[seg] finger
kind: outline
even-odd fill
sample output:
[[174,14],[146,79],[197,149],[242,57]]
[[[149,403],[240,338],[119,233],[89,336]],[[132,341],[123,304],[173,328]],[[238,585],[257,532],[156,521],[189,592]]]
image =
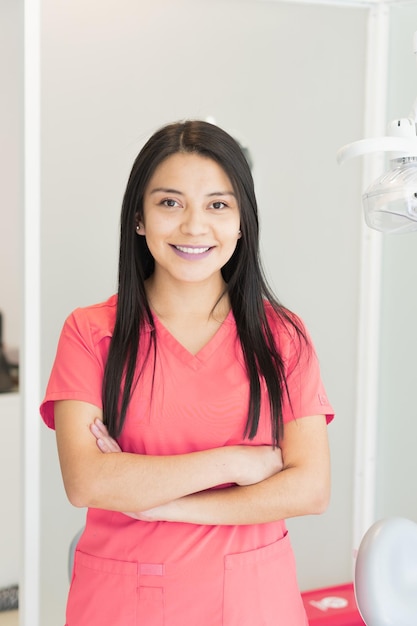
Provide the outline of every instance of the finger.
[[91,432],[96,438],[97,439],[102,436],[102,432],[101,431],[95,422],[90,425],[90,430]]
[[96,441],[97,445],[101,452],[106,453],[112,452],[111,451],[106,440],[102,438],[98,438]]
[[101,428],[97,422],[100,420],[96,420],[95,422],[90,425],[90,430],[95,437],[97,445],[102,452],[121,452],[121,449],[116,440],[115,440],[109,435],[106,427]]
[[121,452],[121,449],[118,443],[112,438],[109,437],[105,439],[105,440],[109,449],[109,451],[114,452]]
[[107,436],[109,435],[107,427],[104,424],[100,419],[96,418],[94,422],[97,428],[103,433]]
[[111,440],[111,438],[109,434],[107,429],[101,421],[97,419],[90,425],[90,429],[96,438],[102,437]]

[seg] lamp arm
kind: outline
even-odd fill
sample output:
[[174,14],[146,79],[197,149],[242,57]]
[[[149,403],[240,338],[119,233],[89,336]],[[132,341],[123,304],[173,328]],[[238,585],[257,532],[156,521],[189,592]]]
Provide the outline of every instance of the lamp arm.
[[385,137],[371,138],[361,140],[350,143],[344,146],[338,150],[336,158],[339,165],[351,158],[375,152],[388,152],[397,153],[401,156],[412,155],[417,155],[417,137],[403,136],[404,137],[386,136]]

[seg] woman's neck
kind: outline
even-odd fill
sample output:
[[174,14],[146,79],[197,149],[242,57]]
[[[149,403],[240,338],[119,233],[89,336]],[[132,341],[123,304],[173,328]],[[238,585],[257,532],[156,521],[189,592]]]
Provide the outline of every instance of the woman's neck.
[[151,276],[146,282],[146,288],[150,307],[158,316],[161,320],[179,317],[183,318],[205,319],[214,318],[221,323],[227,316],[230,310],[230,303],[226,288],[226,284],[222,279],[218,281],[210,281],[206,284],[198,283],[170,283],[158,281],[157,277]]

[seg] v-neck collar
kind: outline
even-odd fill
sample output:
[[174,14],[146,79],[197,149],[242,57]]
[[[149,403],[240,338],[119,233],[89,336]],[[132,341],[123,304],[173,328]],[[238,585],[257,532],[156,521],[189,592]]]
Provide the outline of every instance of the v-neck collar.
[[214,335],[209,340],[195,355],[188,351],[182,343],[178,340],[174,336],[161,321],[154,312],[153,315],[156,333],[161,337],[164,344],[185,364],[189,366],[193,369],[198,369],[205,364],[220,346],[223,342],[225,337],[234,321],[233,312],[230,310],[224,321],[223,321]]

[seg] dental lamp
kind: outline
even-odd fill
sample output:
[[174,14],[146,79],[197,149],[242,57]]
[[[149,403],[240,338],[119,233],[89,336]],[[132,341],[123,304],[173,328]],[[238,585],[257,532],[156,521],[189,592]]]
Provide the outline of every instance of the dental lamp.
[[[365,220],[369,227],[385,233],[399,234],[417,231],[417,98],[411,110],[408,118],[396,119],[388,124],[386,136],[360,140],[346,145],[339,149],[336,157],[339,165],[351,158],[377,152],[383,152],[390,153],[390,169],[383,174],[366,189],[362,196]],[[413,38],[413,52],[417,54],[417,31]]]

